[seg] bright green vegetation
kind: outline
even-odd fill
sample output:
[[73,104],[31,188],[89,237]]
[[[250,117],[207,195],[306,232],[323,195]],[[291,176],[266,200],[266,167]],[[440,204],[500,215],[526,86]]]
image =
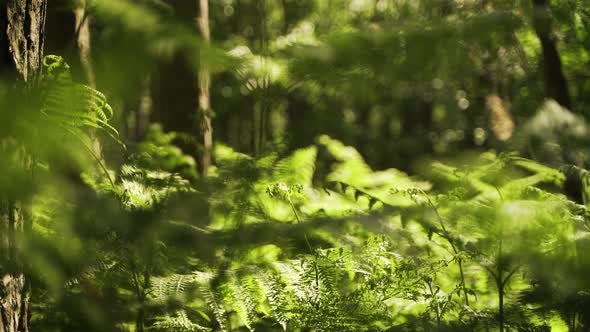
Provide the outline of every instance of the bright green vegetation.
[[[590,2],[579,0],[516,0],[208,0],[210,39],[194,25],[200,14],[197,0],[87,0],[81,8],[79,1],[48,1],[45,54],[37,76],[25,82],[5,73],[6,62],[0,58],[0,276],[24,274],[30,291],[29,330],[33,331],[590,331],[590,153]],[[73,25],[73,8],[84,9],[90,32],[91,58],[78,51],[84,29]],[[10,311],[4,301],[8,292],[0,280],[0,315]],[[25,226],[16,231],[8,224],[22,216]],[[213,144],[208,148],[206,134],[212,134]],[[209,154],[211,167],[203,167]]]

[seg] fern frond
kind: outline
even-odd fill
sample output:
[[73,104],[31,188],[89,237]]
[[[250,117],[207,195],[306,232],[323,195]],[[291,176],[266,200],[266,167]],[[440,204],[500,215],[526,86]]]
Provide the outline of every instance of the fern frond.
[[212,330],[202,326],[191,321],[188,317],[186,311],[182,310],[178,310],[172,315],[168,315],[157,317],[155,322],[152,327],[152,329],[163,331],[185,332],[210,331]]
[[119,138],[119,132],[107,122],[113,117],[113,111],[104,94],[97,90],[88,86],[74,82],[71,77],[69,67],[64,58],[54,55],[49,55],[43,58],[43,106],[41,112],[46,116],[48,120],[68,129],[83,132],[83,128],[89,127],[102,130],[115,141],[124,147],[124,145]]
[[219,325],[220,331],[227,331],[227,313],[224,307],[222,300],[217,292],[214,291],[209,283],[205,283],[199,287],[202,296],[210,310],[212,311],[216,321]]

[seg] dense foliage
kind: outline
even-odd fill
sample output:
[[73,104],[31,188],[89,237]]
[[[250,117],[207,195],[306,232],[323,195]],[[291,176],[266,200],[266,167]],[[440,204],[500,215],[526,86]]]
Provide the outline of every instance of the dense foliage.
[[[0,275],[23,271],[31,297],[27,326],[38,331],[590,331],[590,186],[588,173],[590,128],[585,121],[590,115],[590,3],[583,0],[275,0],[177,0],[50,0],[47,7],[45,56],[35,79],[20,80],[7,73],[0,54],[0,227]],[[7,283],[0,279],[0,315],[9,310]],[[27,225],[16,233],[9,224],[20,214]],[[203,3],[208,4],[208,20],[203,19]]]

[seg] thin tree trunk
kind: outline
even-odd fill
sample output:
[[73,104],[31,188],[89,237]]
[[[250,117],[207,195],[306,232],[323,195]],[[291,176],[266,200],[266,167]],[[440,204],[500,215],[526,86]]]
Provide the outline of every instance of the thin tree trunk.
[[95,89],[96,85],[96,81],[94,71],[91,62],[91,36],[89,18],[86,9],[86,0],[78,0],[75,9],[74,8],[76,40],[80,60],[87,84]]
[[[76,42],[79,55],[79,59],[84,73],[86,84],[93,88],[96,88],[96,81],[94,72],[91,61],[91,36],[89,18],[86,9],[86,0],[78,0],[74,9]],[[96,157],[102,160],[103,158],[101,145],[94,128],[90,128],[89,130],[92,141],[92,150]]]
[[[29,310],[30,292],[29,281],[23,272],[25,262],[19,259],[19,239],[30,226],[30,203],[8,190],[0,194],[0,255],[3,261],[0,269],[0,332],[29,332]],[[0,6],[0,73],[9,77],[33,84],[37,78],[37,74],[41,66],[43,53],[45,17],[47,0],[4,0]],[[0,143],[3,160],[9,162],[14,162],[15,166],[26,171],[31,169],[31,162],[24,148],[16,142],[6,140]]]
[[552,20],[549,5],[549,0],[532,0],[533,8],[533,25],[541,44],[542,50],[544,81],[546,97],[553,99],[564,107],[571,110],[572,105],[569,93],[568,83],[563,72],[561,58],[557,46],[557,41],[552,29]]
[[[203,146],[203,150],[200,157],[200,165],[201,173],[204,177],[208,174],[208,170],[211,164],[211,153],[213,136],[212,135],[212,127],[210,115],[211,108],[210,105],[210,76],[207,66],[201,63],[199,74],[199,116],[201,124],[200,128]],[[210,43],[209,17],[208,0],[199,0],[199,7],[200,15],[198,19],[198,25],[203,39],[206,43]]]
[[135,141],[139,142],[144,138],[150,123],[150,115],[153,103],[152,99],[151,90],[151,78],[148,73],[144,78],[141,83],[141,92],[139,97],[137,109],[135,113],[135,118],[134,137]]

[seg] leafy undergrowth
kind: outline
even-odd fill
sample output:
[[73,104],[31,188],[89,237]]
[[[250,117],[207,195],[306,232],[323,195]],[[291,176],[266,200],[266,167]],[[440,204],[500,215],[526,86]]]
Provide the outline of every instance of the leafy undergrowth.
[[[85,176],[93,191],[82,204],[65,206],[48,192],[36,198],[34,230],[46,242],[65,241],[45,256],[61,264],[46,264],[40,274],[53,281],[33,317],[33,325],[46,328],[66,325],[73,330],[84,327],[94,330],[123,330],[142,325],[153,331],[444,331],[474,331],[494,329],[521,331],[567,330],[575,325],[588,324],[588,238],[587,211],[583,201],[574,202],[561,192],[573,173],[584,179],[585,171],[572,167],[560,171],[511,154],[485,153],[465,166],[435,163],[419,179],[394,169],[372,170],[355,149],[324,135],[313,145],[283,158],[271,154],[256,159],[220,145],[215,150],[217,166],[206,179],[197,180],[184,166],[192,164],[189,157],[169,147],[156,129],[129,164],[121,166],[112,185],[102,174]],[[50,232],[52,220],[71,220],[69,231]],[[75,243],[80,253],[71,254]]]

